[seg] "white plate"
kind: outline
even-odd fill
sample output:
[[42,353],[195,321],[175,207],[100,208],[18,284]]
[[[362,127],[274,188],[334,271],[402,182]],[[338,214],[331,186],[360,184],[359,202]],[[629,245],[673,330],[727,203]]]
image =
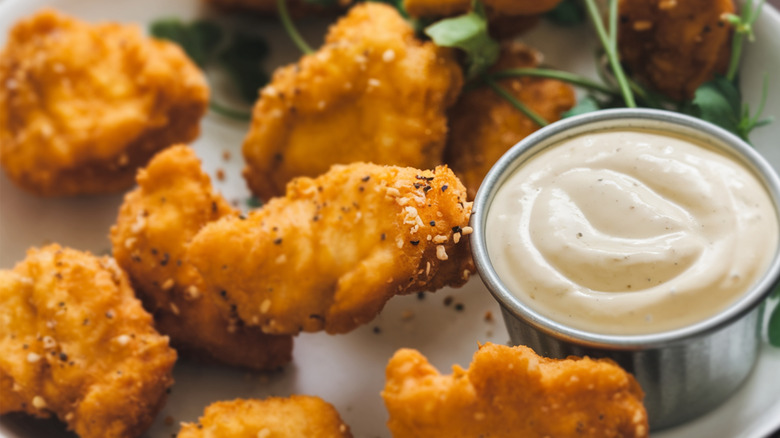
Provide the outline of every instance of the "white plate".
[[[176,383],[168,401],[152,428],[145,436],[158,438],[177,434],[180,421],[196,421],[206,405],[214,401],[245,397],[285,396],[293,393],[317,395],[334,404],[357,438],[390,437],[385,425],[387,415],[379,393],[384,383],[384,365],[398,347],[411,347],[420,350],[441,370],[447,373],[453,364],[467,366],[479,342],[505,343],[509,340],[500,318],[499,308],[476,277],[460,290],[445,289],[419,299],[415,296],[393,298],[376,320],[346,335],[304,334],[295,340],[294,362],[278,374],[258,375],[217,366],[207,366],[182,360],[175,367]],[[15,188],[4,175],[0,177],[0,268],[9,268],[24,257],[26,248],[52,242],[104,254],[110,247],[107,235],[121,201],[121,195],[58,200],[37,199]],[[765,344],[757,367],[746,384],[730,400],[710,414],[683,426],[653,435],[665,438],[690,437],[762,437],[774,421],[780,420],[780,350]],[[15,21],[46,5],[91,21],[110,19],[144,24],[167,15],[189,20],[203,13],[200,0],[0,0],[0,46],[5,44],[7,31]],[[203,122],[202,136],[193,145],[210,175],[223,168],[226,180],[213,182],[228,198],[243,202],[249,196],[240,174],[241,164],[240,145],[247,126],[210,113]],[[770,73],[771,89],[765,114],[780,118],[780,14],[767,6],[756,28],[757,42],[749,46],[743,65],[742,79],[748,100],[756,106],[763,72]],[[567,30],[543,25],[522,38],[545,53],[547,62],[560,68],[593,76],[592,54],[597,42],[585,27]],[[0,438],[70,436],[57,421],[35,421],[20,415],[0,416]],[[268,37],[273,51],[271,66],[293,61],[299,54],[278,25],[265,21],[257,30]],[[757,148],[780,169],[780,120],[755,132],[752,138]],[[302,20],[303,33],[312,44],[320,42],[325,25]],[[493,313],[493,321],[485,320],[486,311]],[[463,304],[463,311],[455,310],[454,302]],[[452,297],[454,303],[445,307],[445,298]],[[223,151],[230,151],[230,160],[223,159]]]

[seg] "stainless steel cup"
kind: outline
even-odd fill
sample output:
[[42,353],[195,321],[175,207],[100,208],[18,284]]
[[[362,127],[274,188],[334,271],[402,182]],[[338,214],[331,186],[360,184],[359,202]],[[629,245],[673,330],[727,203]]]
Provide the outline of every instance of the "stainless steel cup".
[[471,222],[474,232],[471,240],[474,259],[481,278],[501,306],[512,343],[530,346],[540,355],[562,359],[570,355],[611,358],[636,377],[646,394],[645,402],[652,430],[656,430],[677,425],[707,412],[727,399],[742,383],[754,367],[761,341],[761,303],[771,291],[780,278],[780,259],[778,249],[768,270],[753,287],[732,305],[710,318],[679,329],[645,335],[607,335],[571,328],[536,312],[511,293],[494,270],[485,240],[485,225],[496,192],[513,171],[539,151],[570,137],[597,130],[621,128],[642,128],[671,133],[701,141],[745,164],[765,186],[775,204],[775,210],[780,218],[780,181],[772,168],[754,149],[737,137],[718,127],[698,119],[670,112],[644,109],[615,109],[595,112],[563,120],[537,131],[510,149],[494,166],[483,181],[475,200]]

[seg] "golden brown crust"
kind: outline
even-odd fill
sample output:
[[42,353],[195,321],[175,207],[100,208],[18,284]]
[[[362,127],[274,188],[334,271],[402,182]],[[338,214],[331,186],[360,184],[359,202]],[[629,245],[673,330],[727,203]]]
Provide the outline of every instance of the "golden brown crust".
[[[445,152],[445,160],[453,169],[467,188],[470,199],[474,197],[484,177],[496,161],[513,145],[541,127],[524,115],[506,100],[487,87],[480,87],[464,92],[449,113],[450,134]],[[522,77],[505,79],[498,81],[501,86],[519,100],[550,123],[559,120],[564,112],[575,105],[575,96],[572,87],[560,81],[543,78]],[[501,57],[493,69],[498,71],[510,68],[538,67],[539,55],[533,50],[519,43],[504,43],[502,47]]]
[[442,376],[417,350],[399,349],[387,365],[385,389],[382,394],[390,416],[388,426],[395,438],[424,437],[428,438],[503,437],[648,437],[648,420],[642,401],[644,394],[635,379],[608,359],[573,358],[557,360],[540,357],[527,347],[509,347],[487,343],[479,348],[468,370],[454,366],[452,375]]
[[242,438],[297,438],[301,437],[324,438],[353,438],[349,427],[344,423],[339,414],[333,406],[317,397],[310,396],[293,395],[287,398],[271,397],[264,400],[238,400],[214,403],[207,407],[203,415],[196,424],[190,423],[184,424],[177,438],[204,438],[219,437]]
[[204,293],[207,288],[202,278],[186,258],[187,248],[193,237],[207,224],[227,216],[235,217],[239,214],[212,188],[209,177],[201,170],[200,163],[192,150],[180,144],[160,153],[138,175],[138,188],[126,195],[116,224],[111,231],[113,253],[119,263],[129,274],[135,288],[145,305],[154,315],[157,327],[162,332],[171,336],[173,344],[184,353],[211,361],[260,370],[272,370],[291,361],[292,337],[266,335],[256,328],[247,328],[234,318],[220,312],[212,295]]
[[98,258],[86,253],[51,245],[44,248],[28,250],[27,258],[13,269],[0,271],[0,401],[0,414],[19,411],[44,418],[54,414],[82,438],[103,437],[137,437],[146,430],[165,401],[167,388],[173,383],[171,373],[177,353],[169,347],[167,337],[160,336],[152,327],[152,319],[134,296],[125,275],[110,257]]
[[725,73],[730,55],[731,26],[724,19],[725,14],[734,13],[735,7],[732,0],[620,0],[619,5],[620,22],[619,27],[619,50],[622,62],[626,64],[631,73],[662,93],[677,100],[690,99],[701,84],[711,79],[715,73]]
[[315,54],[304,56],[297,64],[277,69],[269,85],[263,89],[253,111],[252,125],[243,145],[243,153],[247,163],[244,174],[253,193],[263,199],[282,194],[287,182],[298,176],[315,176],[326,172],[331,165],[363,161],[420,168],[431,168],[440,163],[447,131],[445,110],[453,104],[462,85],[462,73],[451,50],[417,40],[410,25],[391,7],[376,3],[364,3],[356,6],[330,29],[325,45]]
[[131,186],[136,168],[144,164],[155,152],[176,142],[193,140],[199,133],[199,122],[207,107],[208,91],[204,76],[175,44],[145,38],[138,27],[109,23],[91,25],[51,10],[44,10],[15,25],[0,56],[0,160],[10,179],[24,189],[43,196],[57,196],[114,192]]
[[433,171],[359,163],[335,167],[316,179],[300,177],[289,184],[286,197],[273,199],[262,208],[251,212],[245,220],[231,216],[209,224],[193,239],[189,252],[192,261],[225,307],[235,307],[237,314],[246,324],[260,326],[267,333],[292,334],[304,331],[346,332],[374,318],[391,296],[463,284],[473,270],[467,237],[471,204],[466,202],[466,190],[449,169],[441,165]]

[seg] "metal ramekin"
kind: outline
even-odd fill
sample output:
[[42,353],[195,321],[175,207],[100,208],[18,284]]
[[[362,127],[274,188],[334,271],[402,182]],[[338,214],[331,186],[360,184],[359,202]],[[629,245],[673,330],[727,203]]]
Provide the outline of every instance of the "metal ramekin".
[[641,128],[658,130],[697,139],[743,162],[765,186],[780,218],[780,180],[770,165],[750,146],[729,132],[701,120],[671,112],[641,109],[615,109],[595,112],[563,120],[537,131],[513,147],[496,163],[486,177],[476,196],[471,222],[474,232],[471,239],[474,261],[484,283],[499,303],[512,343],[530,346],[540,355],[562,359],[570,355],[611,358],[636,377],[646,394],[645,402],[652,430],[674,426],[706,413],[727,399],[744,381],[755,365],[761,341],[761,325],[760,304],[773,288],[780,275],[780,259],[777,249],[768,270],[753,288],[728,308],[710,318],[680,329],[645,335],[604,335],[568,327],[540,314],[525,305],[509,291],[492,266],[485,239],[485,223],[498,188],[520,165],[542,149],[582,133],[613,128]]

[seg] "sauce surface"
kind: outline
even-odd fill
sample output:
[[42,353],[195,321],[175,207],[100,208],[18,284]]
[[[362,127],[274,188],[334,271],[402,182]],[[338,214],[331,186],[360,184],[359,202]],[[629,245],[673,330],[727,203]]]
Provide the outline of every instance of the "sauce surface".
[[706,319],[732,304],[762,276],[773,259],[778,239],[778,219],[769,194],[751,170],[723,153],[683,138],[657,132],[637,130],[609,130],[579,135],[544,149],[521,165],[500,187],[487,215],[486,236],[488,253],[496,271],[509,290],[532,309],[564,325],[600,334],[648,334],[679,328]]

